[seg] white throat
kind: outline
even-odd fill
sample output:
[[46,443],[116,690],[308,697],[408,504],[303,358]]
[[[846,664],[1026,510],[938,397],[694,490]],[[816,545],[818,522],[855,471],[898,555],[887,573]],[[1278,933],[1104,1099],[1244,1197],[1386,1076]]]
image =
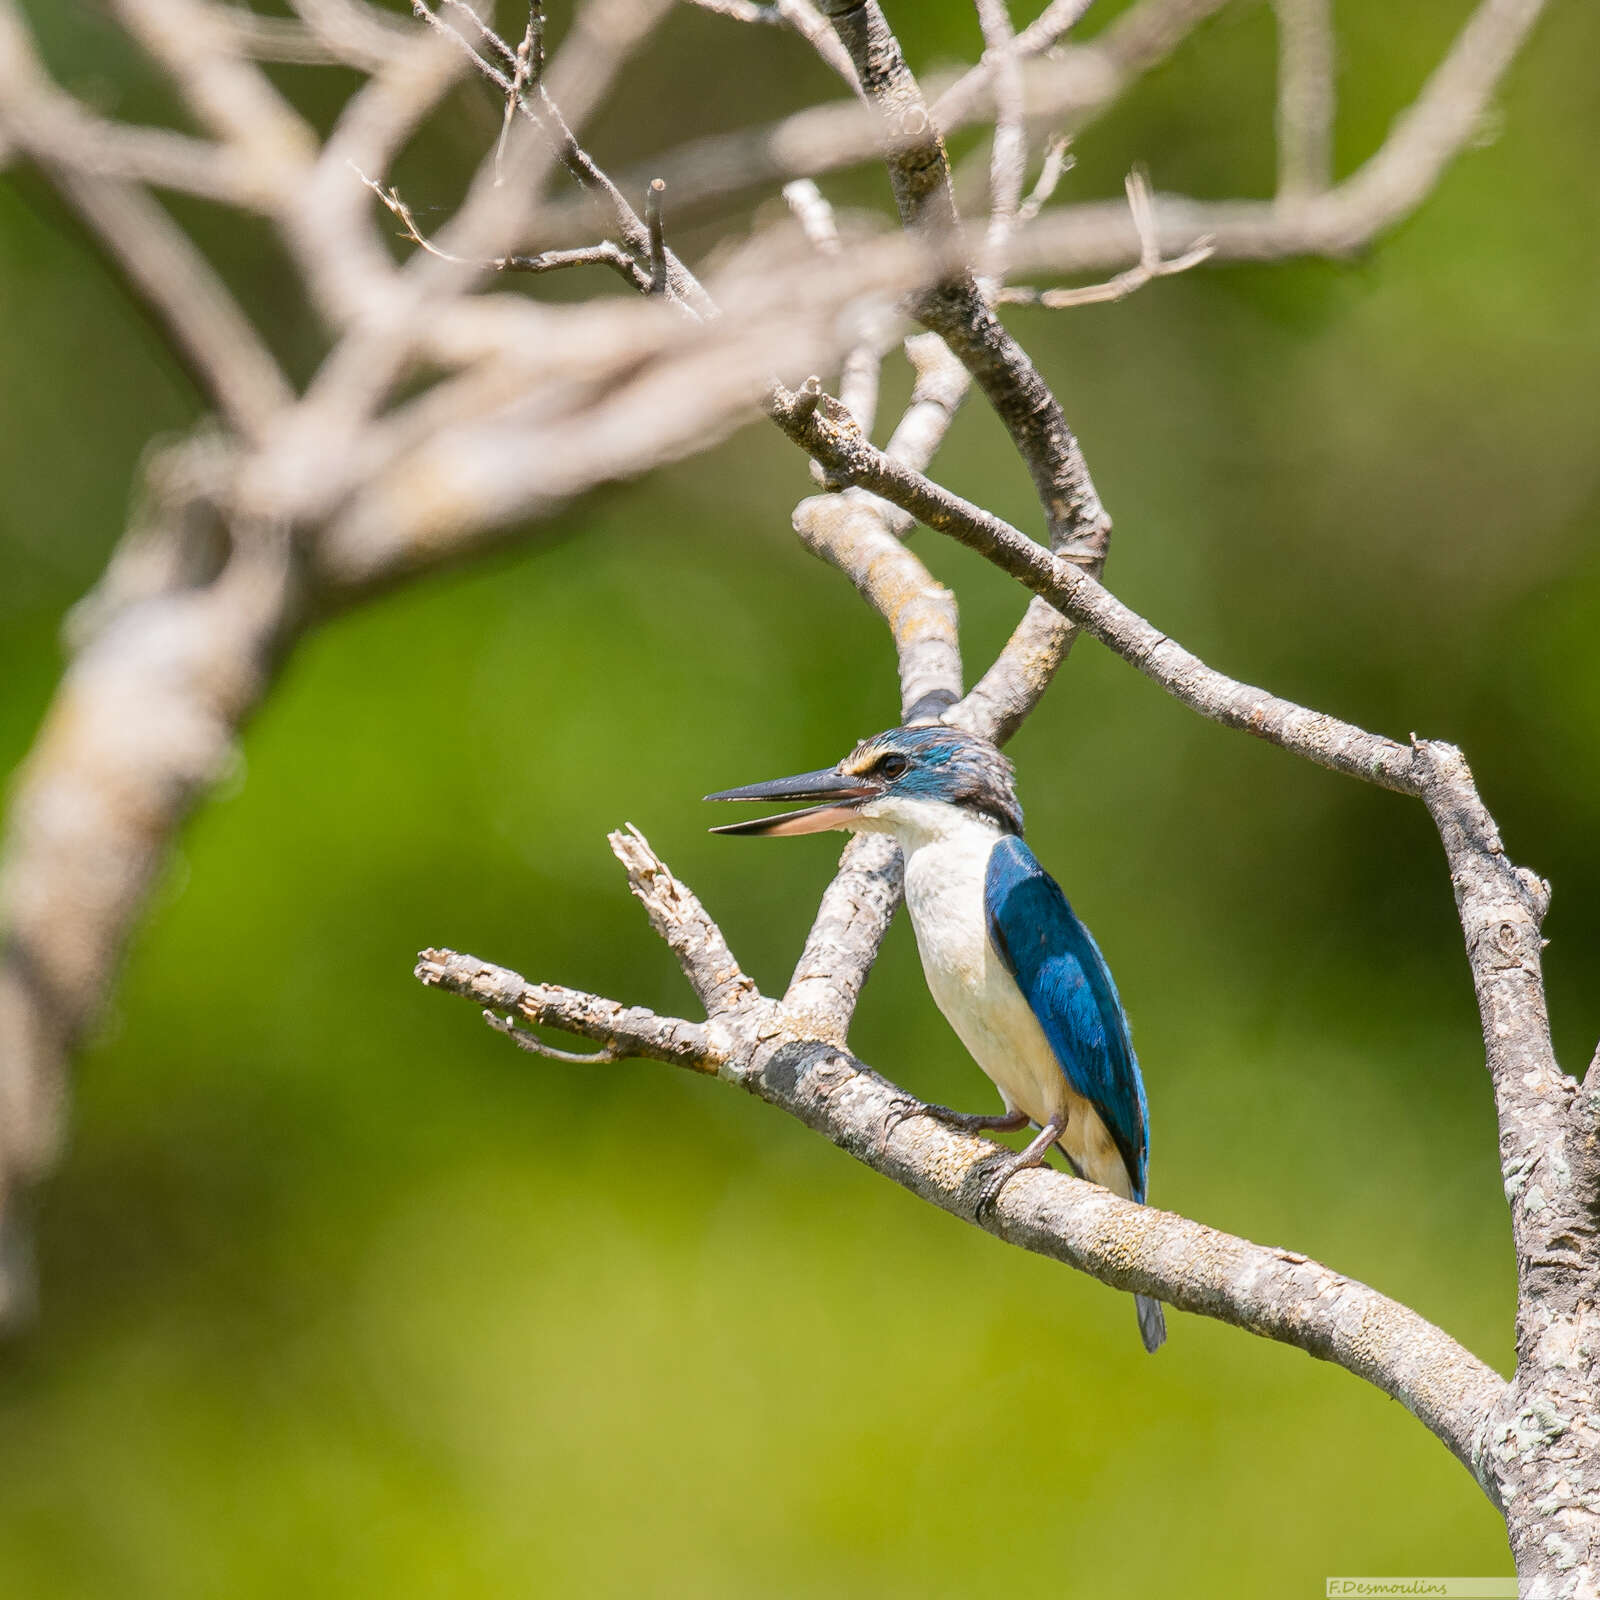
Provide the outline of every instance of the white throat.
[[985,856],[1002,832],[998,823],[989,817],[945,802],[890,795],[869,801],[854,810],[854,830],[885,833],[897,839],[908,862],[919,851],[933,845],[963,843]]

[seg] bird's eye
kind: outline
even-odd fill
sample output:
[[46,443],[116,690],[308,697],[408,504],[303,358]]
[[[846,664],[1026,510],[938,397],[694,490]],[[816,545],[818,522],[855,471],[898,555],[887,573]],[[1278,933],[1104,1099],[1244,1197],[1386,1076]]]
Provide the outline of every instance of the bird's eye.
[[887,756],[879,763],[878,770],[879,775],[891,781],[897,779],[907,771],[910,765],[909,759],[901,754],[895,753]]

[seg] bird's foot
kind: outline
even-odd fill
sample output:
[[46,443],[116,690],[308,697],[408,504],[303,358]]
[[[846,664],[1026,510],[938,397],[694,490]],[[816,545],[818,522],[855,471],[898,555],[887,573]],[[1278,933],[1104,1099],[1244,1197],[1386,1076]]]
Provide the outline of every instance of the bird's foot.
[[880,1148],[885,1147],[891,1134],[901,1122],[919,1117],[927,1117],[955,1130],[975,1134],[991,1131],[1014,1131],[1027,1125],[1028,1119],[1024,1112],[1010,1111],[1000,1114],[975,1114],[963,1113],[941,1105],[925,1104],[905,1095],[892,1101],[884,1118]]
[[1046,1125],[1026,1148],[1001,1164],[985,1179],[974,1211],[974,1220],[983,1226],[988,1222],[1006,1185],[1020,1172],[1043,1165],[1050,1149],[1058,1140],[1065,1129],[1065,1117]]
[[974,1218],[981,1225],[989,1220],[1005,1186],[1017,1173],[1036,1163],[1027,1162],[1021,1154],[1005,1162],[985,1180],[974,1211]]

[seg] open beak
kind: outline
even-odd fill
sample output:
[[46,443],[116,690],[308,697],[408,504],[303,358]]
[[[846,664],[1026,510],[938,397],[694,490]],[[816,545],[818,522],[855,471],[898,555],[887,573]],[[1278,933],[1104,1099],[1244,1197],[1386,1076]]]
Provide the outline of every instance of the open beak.
[[781,813],[770,817],[713,828],[710,832],[754,836],[790,836],[824,831],[846,825],[853,811],[863,802],[881,793],[884,786],[876,781],[847,776],[836,767],[706,795],[707,801],[742,801],[765,802],[809,801],[803,809]]

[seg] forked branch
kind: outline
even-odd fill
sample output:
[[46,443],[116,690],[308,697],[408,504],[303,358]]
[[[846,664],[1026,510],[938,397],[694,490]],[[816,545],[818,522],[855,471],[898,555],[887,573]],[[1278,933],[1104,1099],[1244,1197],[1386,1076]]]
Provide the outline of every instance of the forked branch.
[[769,402],[774,418],[839,481],[867,489],[990,559],[1198,714],[1269,741],[1312,762],[1424,801],[1439,831],[1456,896],[1500,1125],[1500,1147],[1518,1268],[1518,1370],[1505,1410],[1485,1434],[1473,1470],[1492,1479],[1524,1574],[1562,1565],[1567,1551],[1594,1548],[1549,1540],[1553,1510],[1570,1523],[1571,1479],[1592,1457],[1587,1434],[1550,1449],[1572,1426],[1538,1421],[1584,1415],[1590,1360],[1572,1355],[1600,1341],[1592,1284],[1596,1179],[1594,1118],[1575,1080],[1562,1073],[1554,1058],[1541,969],[1541,923],[1548,904],[1548,884],[1510,860],[1459,750],[1421,739],[1406,746],[1232,679],[1210,667],[1127,607],[1094,579],[994,516],[889,459],[863,439],[842,407],[825,396],[800,404],[780,389]]
[[[415,968],[419,981],[472,1000],[505,1032],[504,1015],[567,1031],[599,1044],[601,1057],[644,1056],[716,1074],[795,1117],[866,1166],[929,1202],[1011,1244],[1069,1265],[1113,1287],[1147,1295],[1334,1362],[1398,1400],[1449,1448],[1493,1499],[1496,1490],[1482,1472],[1483,1441],[1507,1387],[1503,1379],[1416,1312],[1294,1251],[1256,1244],[1170,1213],[1134,1204],[1064,1172],[1042,1168],[1017,1176],[980,1215],[978,1201],[994,1162],[1008,1153],[987,1140],[953,1131],[931,1118],[904,1115],[908,1097],[833,1039],[816,1037],[790,1008],[761,995],[748,981],[714,990],[706,1024],[665,1017],[561,987],[529,983],[513,972],[449,950],[427,950]],[[721,935],[698,901],[636,832],[611,836],[632,888],[705,1000],[707,976],[733,962]]]

